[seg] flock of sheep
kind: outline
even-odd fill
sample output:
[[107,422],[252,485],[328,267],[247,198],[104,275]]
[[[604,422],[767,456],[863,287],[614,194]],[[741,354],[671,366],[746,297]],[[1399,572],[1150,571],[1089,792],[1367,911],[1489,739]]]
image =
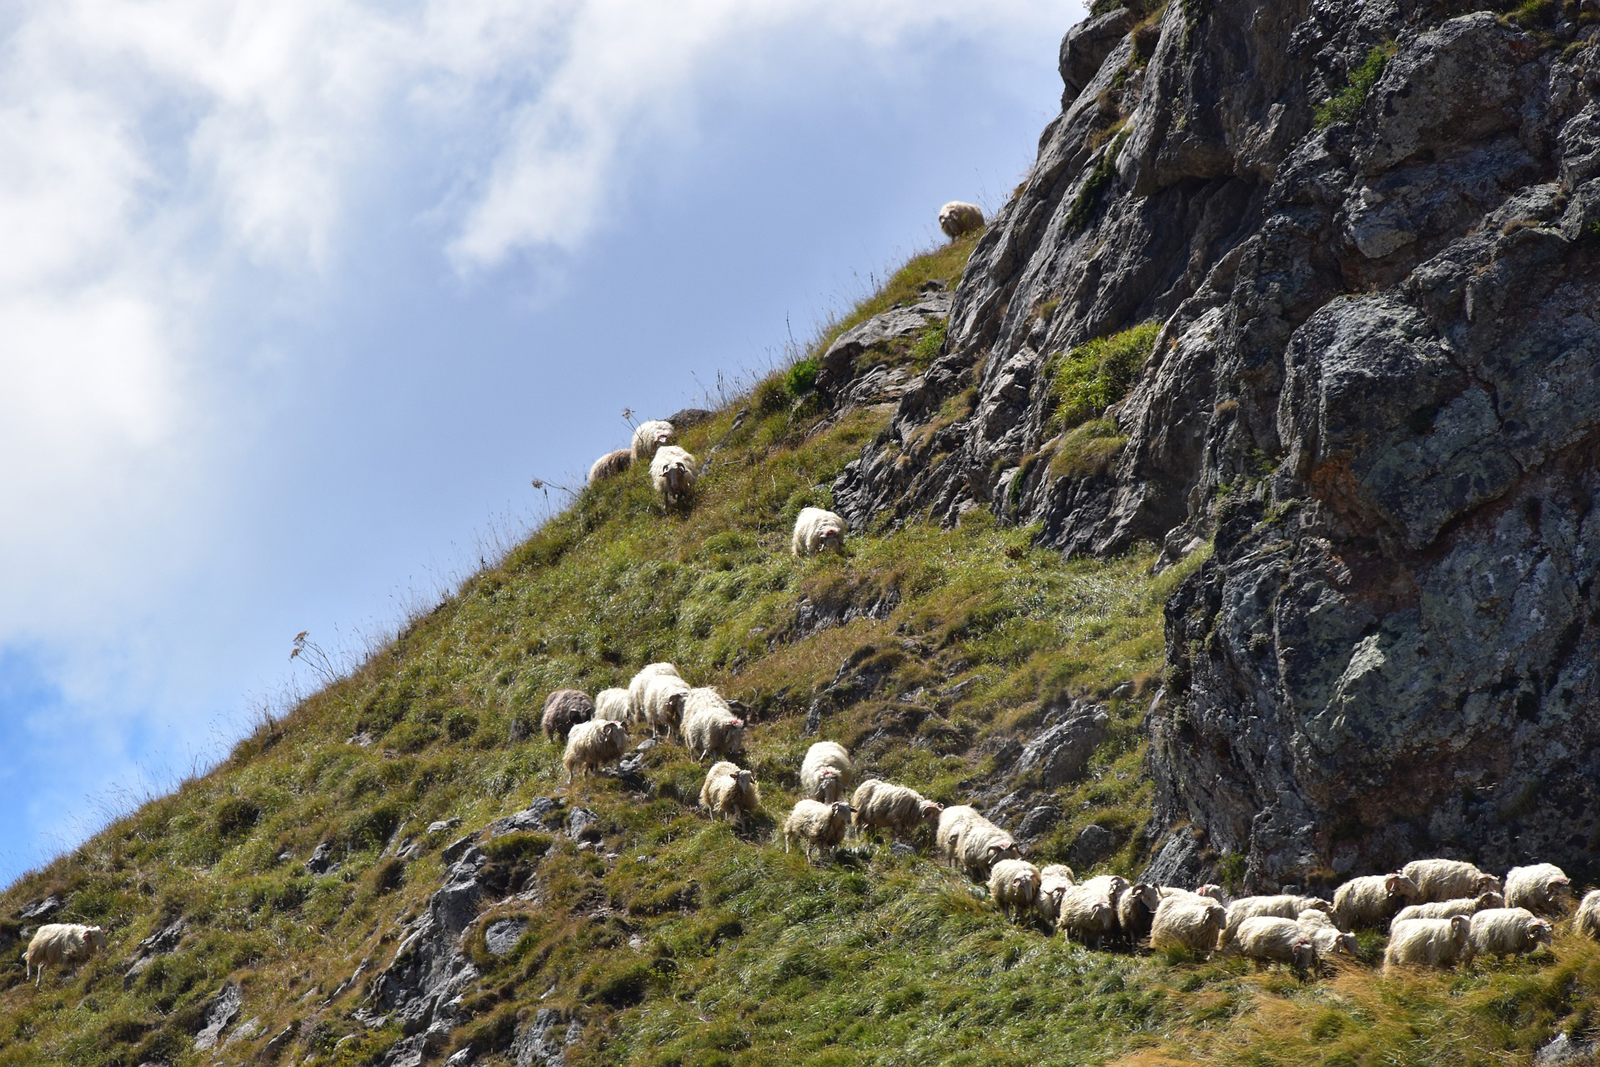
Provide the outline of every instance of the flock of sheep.
[[[1189,889],[1102,875],[1079,881],[1068,866],[1031,864],[1010,834],[967,805],[944,806],[905,786],[870,778],[855,786],[856,768],[846,748],[831,740],[811,745],[799,770],[800,798],[780,826],[786,852],[800,842],[809,857],[840,845],[853,827],[858,837],[884,829],[909,841],[922,826],[932,829],[934,857],[987,885],[990,898],[1008,917],[1035,922],[1083,944],[1183,950],[1204,957],[1221,952],[1312,973],[1332,953],[1357,954],[1356,929],[1389,927],[1384,970],[1399,966],[1445,967],[1481,955],[1523,954],[1552,943],[1553,922],[1571,907],[1571,880],[1551,863],[1512,868],[1503,880],[1464,861],[1438,858],[1415,861],[1389,874],[1356,877],[1338,887],[1331,900],[1296,893],[1230,898],[1216,884]],[[701,787],[700,804],[714,817],[743,821],[761,808],[760,790],[751,772],[731,760],[743,752],[746,723],[715,689],[690,687],[670,663],[656,663],[639,670],[628,687],[604,690],[593,700],[575,689],[556,690],[546,701],[542,723],[547,739],[565,738],[568,781],[623,757],[630,725],[683,744],[698,760],[715,759]],[[837,542],[820,509],[806,509],[795,527],[794,552]],[[1573,919],[1576,930],[1600,941],[1600,889],[1585,895]]]

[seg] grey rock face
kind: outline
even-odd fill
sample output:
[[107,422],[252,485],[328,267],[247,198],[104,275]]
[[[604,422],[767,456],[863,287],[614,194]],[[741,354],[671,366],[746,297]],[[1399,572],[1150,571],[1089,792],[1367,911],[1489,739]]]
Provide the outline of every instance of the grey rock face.
[[566,1024],[564,1034],[557,1036],[557,1029],[562,1026],[562,1019],[559,1013],[551,1009],[540,1009],[532,1020],[519,1029],[510,1050],[517,1067],[565,1067],[565,1049],[575,1042],[581,1033],[581,1026],[575,1021]]
[[1059,721],[1052,724],[1025,746],[1013,769],[1013,775],[1037,774],[1041,786],[1052,789],[1080,777],[1094,751],[1104,737],[1109,721],[1109,714],[1103,706],[1069,708],[1063,712]]
[[55,914],[63,905],[63,901],[56,895],[52,894],[25,907],[18,913],[18,917],[24,921],[44,920]]
[[[1074,28],[1062,46],[1063,111],[1044,131],[1034,169],[978,242],[951,306],[944,352],[903,394],[886,436],[868,446],[834,485],[835,507],[854,525],[926,514],[948,523],[973,506],[1040,528],[1039,541],[1067,552],[1111,553],[1148,539],[1170,560],[1212,535],[1216,552],[1167,606],[1169,694],[1148,716],[1157,800],[1155,870],[1199,877],[1223,853],[1242,855],[1248,889],[1375,869],[1446,849],[1498,868],[1536,858],[1599,873],[1600,761],[1600,681],[1590,668],[1600,637],[1594,542],[1600,412],[1600,26],[1568,22],[1543,35],[1435,0],[1297,0],[1271,5],[1219,0],[1166,6],[1157,25],[1118,11]],[[1162,324],[1154,349],[1128,395],[1106,412],[1126,441],[1107,473],[1056,477],[1047,461],[1064,445],[1050,378],[1062,352],[1148,320]],[[1381,77],[1345,120],[1316,128],[1315,113],[1377,49],[1389,56]],[[1037,740],[1018,762],[1041,767]]]
[[179,918],[167,924],[153,934],[138,943],[135,949],[135,957],[124,977],[124,988],[130,988],[140,975],[160,956],[174,951],[189,927],[185,919]]
[[513,918],[499,919],[489,924],[485,931],[485,944],[487,951],[496,956],[502,956],[510,952],[530,924],[526,918]]
[[[840,394],[847,387],[864,395],[847,398],[856,404],[884,391],[886,378],[863,387],[872,353],[885,348],[893,342],[908,339],[920,334],[929,326],[945,320],[949,313],[952,297],[948,291],[936,290],[925,293],[914,303],[884,312],[845,332],[819,357],[816,388],[839,405]],[[902,392],[905,378],[901,377],[893,385]]]
[[229,980],[218,992],[207,1007],[204,1026],[196,1035],[193,1046],[201,1052],[216,1048],[222,1032],[238,1015],[242,1002],[241,986]]

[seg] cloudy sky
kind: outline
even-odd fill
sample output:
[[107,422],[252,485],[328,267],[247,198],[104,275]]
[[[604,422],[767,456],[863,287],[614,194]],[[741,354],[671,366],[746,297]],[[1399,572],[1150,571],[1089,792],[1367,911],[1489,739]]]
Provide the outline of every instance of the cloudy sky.
[[936,208],[957,197],[995,209],[1024,174],[1058,100],[1057,43],[1083,6],[1034,0],[231,0],[12,0],[0,10],[0,710],[0,883],[70,847],[139,798],[213,762],[256,716],[317,679],[286,657],[301,629],[338,656],[427,602],[548,505],[530,478],[577,485],[593,456],[626,442],[623,407],[655,417],[701,399],[718,377],[766,367],[909,254],[937,242]]

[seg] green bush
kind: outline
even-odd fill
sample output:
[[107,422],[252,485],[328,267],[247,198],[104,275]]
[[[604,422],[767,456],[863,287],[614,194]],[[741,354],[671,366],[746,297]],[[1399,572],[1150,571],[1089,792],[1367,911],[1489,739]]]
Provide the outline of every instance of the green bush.
[[1337,122],[1349,122],[1356,118],[1368,94],[1380,77],[1390,57],[1394,54],[1395,46],[1393,42],[1371,48],[1361,64],[1350,73],[1349,84],[1316,108],[1314,119],[1316,127],[1320,129]]
[[818,361],[812,357],[796,362],[788,371],[784,378],[785,390],[790,398],[798,400],[814,390],[819,370]]
[[1053,374],[1052,389],[1058,401],[1058,413],[1063,429],[1069,430],[1101,415],[1104,410],[1124,397],[1152,351],[1160,326],[1158,322],[1148,322],[1110,336],[1093,340],[1076,347],[1059,360]]

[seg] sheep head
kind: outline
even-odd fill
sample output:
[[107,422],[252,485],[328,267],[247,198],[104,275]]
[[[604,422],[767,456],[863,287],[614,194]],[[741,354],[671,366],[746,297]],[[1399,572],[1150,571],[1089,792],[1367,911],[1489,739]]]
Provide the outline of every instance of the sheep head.
[[726,751],[737,753],[743,751],[744,745],[744,720],[735,719],[726,725],[723,735],[724,747]]
[[1089,917],[1091,922],[1109,922],[1113,915],[1113,911],[1109,900],[1102,899],[1094,902],[1089,908]]
[[1017,898],[1026,902],[1032,902],[1038,894],[1038,875],[1027,871],[1022,871],[1013,876],[1012,883],[1014,894]]
[[1571,880],[1564,876],[1560,876],[1549,880],[1546,897],[1547,902],[1554,904],[1559,900],[1571,899]]
[[1500,908],[1504,906],[1504,899],[1502,893],[1491,891],[1476,896],[1475,910],[1483,910]]
[[1194,891],[1196,895],[1216,900],[1220,902],[1224,901],[1225,891],[1222,886],[1212,883],[1206,883],[1196,888]]
[[1317,955],[1314,943],[1308,939],[1302,938],[1297,940],[1292,944],[1291,951],[1293,966],[1303,970],[1310,970],[1316,967],[1317,961]]
[[1459,945],[1466,945],[1470,931],[1470,921],[1468,917],[1458,915],[1450,918],[1450,938]]
[[818,541],[820,549],[831,549],[842,552],[843,533],[837,526],[830,523],[822,527],[819,532]]
[[1113,894],[1124,892],[1130,884],[1125,879],[1120,876],[1111,876],[1109,882],[1110,889]]
[[88,943],[96,952],[105,948],[107,940],[105,930],[97,925],[87,927],[86,934],[86,939]]
[[1014,841],[1007,837],[990,843],[987,847],[985,854],[987,865],[991,867],[1002,858],[1020,858],[1020,854]]
[[1481,873],[1474,879],[1474,895],[1492,891],[1502,891],[1502,886],[1501,880],[1493,874]]
[[1322,898],[1317,897],[1313,897],[1306,900],[1303,910],[1317,910],[1330,915],[1334,907],[1330,902]]
[[1386,876],[1385,885],[1387,897],[1401,897],[1405,899],[1412,900],[1421,895],[1420,889],[1413,880],[1399,871],[1395,871]]
[[1136,883],[1129,890],[1136,899],[1140,901],[1152,912],[1159,906],[1161,898],[1160,890],[1157,886],[1145,883]]

